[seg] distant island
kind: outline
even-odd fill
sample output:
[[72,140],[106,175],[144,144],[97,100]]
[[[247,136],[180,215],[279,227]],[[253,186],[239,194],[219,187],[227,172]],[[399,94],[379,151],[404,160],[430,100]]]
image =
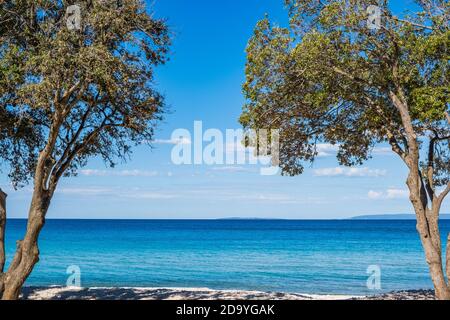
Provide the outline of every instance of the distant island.
[[[352,217],[351,220],[415,220],[416,218],[417,217],[413,214],[381,214],[377,215],[364,215]],[[450,214],[441,214],[439,219],[445,220],[450,219]]]

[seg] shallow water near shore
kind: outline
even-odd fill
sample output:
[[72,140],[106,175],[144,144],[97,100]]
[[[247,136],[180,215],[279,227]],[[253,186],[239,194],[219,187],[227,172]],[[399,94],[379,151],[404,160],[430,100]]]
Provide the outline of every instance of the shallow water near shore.
[[[403,220],[375,220],[371,221],[349,220],[323,221],[289,220],[47,220],[40,242],[41,260],[27,282],[26,286],[65,286],[69,275],[65,273],[69,266],[76,265],[81,269],[81,286],[88,287],[192,287],[232,290],[250,290],[315,294],[371,295],[392,291],[432,287],[419,238],[415,229],[415,221]],[[7,226],[7,251],[9,260],[15,248],[15,241],[23,236],[26,220],[9,220]],[[367,283],[369,266],[379,266],[381,273],[381,290],[368,290]],[[442,235],[450,232],[450,220],[442,220]]]

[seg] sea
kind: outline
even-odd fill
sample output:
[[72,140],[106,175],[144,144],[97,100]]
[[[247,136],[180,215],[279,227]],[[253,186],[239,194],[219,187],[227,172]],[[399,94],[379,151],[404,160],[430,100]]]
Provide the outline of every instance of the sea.
[[[311,294],[335,294],[358,295],[375,294],[397,290],[433,288],[419,238],[412,220],[239,220],[48,220],[40,237],[40,261],[25,284],[29,286],[64,286],[78,280],[81,287],[175,287],[272,291]],[[7,221],[6,247],[9,262],[14,252],[16,240],[23,238],[27,220],[13,219]],[[442,235],[450,233],[450,220],[441,220]]]

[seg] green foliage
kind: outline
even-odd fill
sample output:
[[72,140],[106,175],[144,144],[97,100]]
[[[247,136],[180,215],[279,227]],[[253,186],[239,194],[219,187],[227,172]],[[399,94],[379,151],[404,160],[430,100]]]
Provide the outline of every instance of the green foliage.
[[374,145],[388,141],[401,156],[408,152],[407,137],[404,124],[393,97],[399,97],[399,101],[407,108],[418,140],[424,142],[435,136],[436,142],[434,165],[441,168],[439,184],[447,184],[449,168],[448,153],[439,151],[448,149],[449,124],[446,117],[449,111],[449,21],[450,9],[446,1],[420,1],[417,11],[397,17],[390,10],[388,1],[380,2],[382,24],[379,29],[370,29],[367,24],[368,18],[367,8],[375,1],[350,0],[304,1],[286,0],[290,19],[289,27],[284,28],[272,25],[267,17],[258,23],[247,47],[246,81],[243,88],[247,100],[240,119],[244,127],[250,129],[281,129],[280,165],[284,174],[293,175],[301,173],[306,162],[313,162],[317,154],[317,143],[326,142],[339,146],[338,159],[342,165],[358,165],[370,158]]
[[[131,145],[152,140],[155,126],[161,118],[165,108],[163,98],[153,87],[153,71],[155,66],[166,62],[170,42],[169,33],[164,21],[152,18],[146,11],[144,2],[139,0],[115,1],[100,1],[14,0],[0,3],[0,114],[2,118],[0,130],[0,156],[9,167],[11,180],[16,185],[25,182],[35,174],[38,155],[46,149],[48,178],[57,181],[61,175],[75,174],[78,168],[86,164],[87,159],[94,156],[100,156],[111,166],[119,159],[127,160]],[[81,8],[81,30],[67,28],[67,7],[75,3]]]
[[411,112],[413,117],[424,123],[436,122],[443,119],[447,110],[447,105],[450,100],[450,88],[446,87],[429,87],[426,86],[414,89],[411,93]]

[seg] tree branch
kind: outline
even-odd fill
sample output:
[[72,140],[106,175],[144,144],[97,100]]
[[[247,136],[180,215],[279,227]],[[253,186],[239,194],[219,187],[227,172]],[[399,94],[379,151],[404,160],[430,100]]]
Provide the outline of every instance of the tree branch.
[[445,198],[450,192],[450,183],[448,183],[446,189],[440,193],[436,200],[437,209],[440,209],[441,206],[443,201]]
[[91,113],[93,107],[89,106],[88,108],[81,118],[80,124],[77,130],[68,143],[62,155],[58,161],[55,166],[55,169],[58,169],[67,158],[68,155],[71,149],[78,139],[85,128],[85,125],[90,113]]
[[94,139],[105,129],[109,127],[120,126],[113,124],[107,124],[108,118],[105,118],[102,123],[102,124],[86,135],[82,142],[74,146],[73,150],[68,154],[65,161],[61,163],[58,169],[54,172],[51,183],[52,187],[49,189],[53,192],[59,180],[64,173],[69,167],[75,157],[88,146],[92,143],[93,139]]
[[418,166],[418,162],[419,154],[417,140],[417,136],[413,127],[412,122],[411,116],[410,116],[408,108],[400,98],[395,93],[391,91],[389,94],[392,102],[397,109],[400,115],[403,125],[405,129],[408,149],[411,155],[414,157],[411,164]]
[[[406,162],[407,156],[406,152],[402,148],[399,144],[397,139],[394,134],[389,128],[389,126],[385,126],[384,129],[386,130],[386,134],[388,138],[388,141],[391,146],[392,150],[397,154],[398,154],[403,161]],[[388,122],[391,121],[385,114],[382,108],[370,98],[366,96],[365,97],[366,101],[375,108],[375,110],[378,114],[380,116]],[[392,126],[392,122],[390,125]]]
[[[65,92],[63,96],[61,97],[60,98],[58,102],[62,104],[63,105],[67,104],[67,103],[71,96],[75,91],[81,83],[81,81],[79,81],[75,84]],[[82,91],[81,89],[80,91]]]
[[425,211],[428,209],[428,201],[426,185],[427,185],[425,181],[424,183],[424,178],[421,171],[419,169],[418,173],[419,177],[420,189],[419,191],[420,199],[422,206]]
[[338,67],[332,65],[331,70],[334,72],[341,75],[346,77],[351,80],[355,81],[364,85],[374,88],[381,91],[381,88],[366,80],[359,77],[353,75],[343,70]]
[[399,17],[392,16],[392,19],[396,20],[396,21],[412,25],[413,26],[418,27],[424,29],[431,30],[435,30],[435,29],[429,26],[428,26],[421,24],[406,20],[398,18]]
[[58,138],[59,131],[62,124],[62,116],[60,110],[55,110],[48,136],[47,143],[44,148],[39,154],[39,155],[35,171],[35,188],[38,188],[45,191],[48,174],[51,172],[48,162],[51,156]]
[[[409,149],[416,150],[415,134],[414,130],[412,126],[412,122],[408,112],[407,108],[396,95],[392,92],[390,92],[390,96],[395,106],[400,113],[402,121],[408,135],[406,147],[409,151]],[[386,128],[388,139],[393,151],[396,153],[406,162],[407,158],[407,152],[401,148],[393,132]],[[333,66],[332,69],[336,73],[344,76],[351,80],[358,82],[364,85],[372,86],[380,90],[382,89],[375,86],[361,78],[348,73],[340,68]],[[381,109],[366,96],[366,100],[373,105],[380,116],[385,117]]]
[[427,167],[426,176],[426,187],[429,198],[433,201],[435,194],[434,179],[433,181],[434,171],[434,160],[435,146],[436,138],[434,137],[430,139],[430,141],[428,151]]

